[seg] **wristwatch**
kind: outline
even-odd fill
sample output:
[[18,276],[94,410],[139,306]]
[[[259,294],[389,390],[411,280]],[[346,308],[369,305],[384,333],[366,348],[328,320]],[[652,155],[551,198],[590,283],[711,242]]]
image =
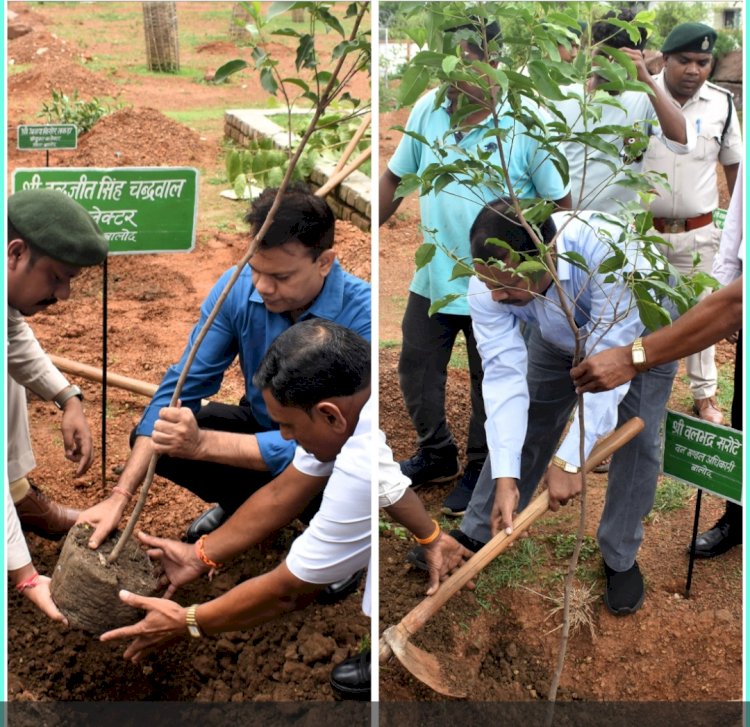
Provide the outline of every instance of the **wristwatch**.
[[196,638],[201,638],[203,634],[196,620],[196,611],[199,604],[194,604],[187,608],[186,617],[186,622],[188,631],[191,637]]
[[575,474],[580,472],[580,467],[579,467],[568,462],[557,456],[552,457],[552,464],[562,469],[565,473]]
[[647,371],[647,362],[646,355],[641,336],[632,343],[631,351],[632,365],[640,372]]
[[58,409],[62,410],[66,402],[73,397],[78,397],[82,402],[84,397],[80,388],[76,385],[70,385],[63,390],[53,401],[55,405]]

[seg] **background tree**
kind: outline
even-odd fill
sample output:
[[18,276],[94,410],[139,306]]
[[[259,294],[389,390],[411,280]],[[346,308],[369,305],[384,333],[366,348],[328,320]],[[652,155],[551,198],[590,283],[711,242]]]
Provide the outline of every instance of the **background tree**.
[[142,2],[143,12],[147,67],[152,71],[174,73],[178,72],[180,68],[179,57],[179,44],[176,3],[167,1]]

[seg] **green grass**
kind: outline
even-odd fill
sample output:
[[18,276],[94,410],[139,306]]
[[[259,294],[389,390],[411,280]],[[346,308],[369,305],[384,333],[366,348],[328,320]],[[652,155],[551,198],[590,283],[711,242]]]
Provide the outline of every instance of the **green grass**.
[[654,505],[652,509],[652,513],[661,513],[670,512],[685,507],[692,493],[692,488],[678,481],[668,477],[664,477],[662,481],[657,487]]
[[401,346],[401,342],[396,340],[390,340],[387,339],[383,340],[379,340],[379,349],[385,349],[383,350],[398,348]]
[[[572,556],[576,540],[576,533],[559,533],[545,537],[552,548],[552,552],[555,558],[567,560]],[[598,546],[595,538],[586,534],[584,536],[579,557],[579,563],[590,559],[598,554]]]
[[404,540],[409,540],[410,537],[405,528],[392,522],[383,519],[379,519],[379,532],[390,531],[398,538]]
[[449,367],[464,370],[468,370],[469,366],[468,357],[465,338],[463,333],[459,333],[453,347],[451,357],[449,363]]
[[489,599],[498,589],[507,588],[514,588],[533,580],[538,569],[544,565],[546,560],[546,553],[544,548],[532,538],[525,538],[518,541],[490,564],[482,573],[477,582],[476,596],[478,601],[483,605],[487,603]]
[[[718,386],[716,396],[719,407],[727,418],[731,408],[734,386],[734,367],[732,363],[726,363],[718,366]],[[679,398],[679,405],[692,414],[693,400],[692,394],[689,390],[690,381],[687,375],[684,374],[679,377],[680,382],[686,386],[686,393]]]
[[166,116],[201,133],[207,133],[216,128],[217,124],[223,121],[225,106],[220,107],[215,107],[192,109],[168,110],[162,111]]

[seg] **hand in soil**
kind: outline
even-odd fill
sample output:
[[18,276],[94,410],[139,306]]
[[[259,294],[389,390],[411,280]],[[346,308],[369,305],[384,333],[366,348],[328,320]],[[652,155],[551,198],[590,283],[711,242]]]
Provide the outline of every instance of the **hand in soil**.
[[549,498],[550,510],[554,512],[558,511],[561,505],[566,505],[568,501],[580,493],[582,486],[582,477],[581,473],[568,473],[554,465],[548,468],[544,479],[549,491]]
[[61,613],[54,602],[50,593],[50,585],[51,579],[46,576],[39,575],[36,584],[33,588],[27,588],[23,591],[23,595],[27,598],[40,610],[51,619],[68,626],[68,622],[64,615]]
[[93,459],[93,446],[91,433],[80,401],[77,397],[73,397],[64,404],[61,427],[66,459],[78,463],[75,476],[82,476],[89,468]]
[[517,507],[519,499],[519,493],[517,484],[515,478],[506,477],[496,478],[496,484],[495,497],[491,517],[491,532],[493,537],[503,530],[509,535],[512,533],[512,528],[513,516]]
[[87,523],[93,526],[94,530],[88,542],[89,547],[95,550],[106,540],[109,534],[117,528],[128,502],[128,498],[121,494],[115,493],[105,500],[81,512],[76,524]]
[[129,606],[147,611],[146,617],[135,624],[106,632],[100,636],[100,641],[111,641],[135,637],[134,641],[126,648],[123,657],[137,663],[153,650],[161,647],[187,634],[186,609],[175,602],[162,598],[145,597],[124,590],[120,592],[120,599]]
[[209,571],[209,567],[202,562],[196,554],[194,545],[153,536],[138,531],[137,536],[141,543],[148,546],[147,554],[152,559],[160,560],[169,585],[163,598],[171,598],[177,588],[191,582],[203,574]]
[[[447,533],[442,532],[436,540],[429,544],[424,546],[425,558],[429,572],[429,585],[425,595],[432,595],[438,590],[440,583],[448,578],[452,573],[463,565],[465,561],[472,557],[473,553],[464,547]],[[474,584],[470,583],[466,585],[470,590],[474,588]]]
[[155,423],[151,437],[153,442],[155,451],[160,455],[164,454],[174,457],[185,459],[198,459],[200,451],[201,433],[194,415],[190,409],[179,407],[165,407],[159,410],[159,418]]

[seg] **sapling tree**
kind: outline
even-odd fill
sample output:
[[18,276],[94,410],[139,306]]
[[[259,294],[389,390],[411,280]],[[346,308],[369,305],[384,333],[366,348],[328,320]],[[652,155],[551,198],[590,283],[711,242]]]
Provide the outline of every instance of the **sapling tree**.
[[[498,248],[497,258],[482,263],[505,272],[511,269],[522,283],[548,273],[557,295],[545,298],[545,305],[558,305],[574,338],[573,366],[594,350],[605,333],[631,313],[635,305],[645,327],[653,329],[669,323],[673,314],[689,308],[703,289],[716,285],[711,277],[701,273],[683,277],[670,265],[658,246],[664,242],[652,231],[652,216],[645,208],[661,175],[643,173],[634,165],[649,143],[647,118],[633,125],[615,125],[602,122],[603,107],[623,108],[619,95],[626,90],[650,93],[649,86],[637,80],[637,68],[628,54],[601,41],[593,45],[587,32],[602,10],[593,3],[556,4],[551,11],[549,3],[510,2],[473,4],[452,2],[431,4],[403,3],[400,12],[418,14],[423,21],[414,33],[428,46],[406,66],[398,94],[401,104],[412,104],[430,84],[439,83],[434,108],[442,106],[452,85],[464,91],[453,97],[450,128],[443,138],[432,141],[407,128],[400,130],[428,148],[434,161],[417,174],[404,174],[395,196],[413,193],[451,195],[480,209],[498,196],[508,198],[515,217],[537,246],[534,254],[517,253],[502,239],[491,240]],[[572,200],[573,208],[551,241],[544,242],[539,226],[555,211],[550,200],[524,198],[514,187],[510,160],[522,134],[535,141],[543,159],[551,161],[565,182],[571,181],[566,149],[578,144],[607,168],[611,176]],[[613,235],[611,226],[597,232],[603,253],[599,260],[586,260],[579,254],[555,249],[558,236],[573,219],[591,220],[583,212],[614,185],[636,193],[633,201],[620,203],[616,214],[605,217],[619,231]],[[592,286],[616,282],[628,295],[608,300],[609,311],[583,328],[575,324],[578,301],[567,294],[558,277],[556,261],[563,260],[584,273]],[[455,241],[451,249],[435,241],[435,230],[424,229],[425,241],[416,252],[417,267],[431,264],[437,256],[447,256],[453,263],[452,281],[478,274],[468,249],[468,240]],[[553,702],[563,667],[568,636],[570,596],[584,532],[587,481],[584,472],[577,540],[565,580],[564,614],[558,662],[548,696]],[[653,13],[640,12],[631,23],[609,18],[610,23],[634,39],[652,28]],[[473,149],[458,143],[462,131],[470,131],[482,111],[486,120],[481,140]],[[581,463],[585,462],[585,400],[582,394],[577,403]],[[431,315],[466,293],[463,289],[431,303]],[[562,60],[560,50],[581,43],[581,51],[572,62]],[[491,20],[499,21],[503,37],[491,37],[486,27]],[[483,60],[466,52],[462,41],[484,50]],[[562,101],[577,108],[573,119],[558,108]],[[602,80],[594,91],[586,86],[593,72]]]

